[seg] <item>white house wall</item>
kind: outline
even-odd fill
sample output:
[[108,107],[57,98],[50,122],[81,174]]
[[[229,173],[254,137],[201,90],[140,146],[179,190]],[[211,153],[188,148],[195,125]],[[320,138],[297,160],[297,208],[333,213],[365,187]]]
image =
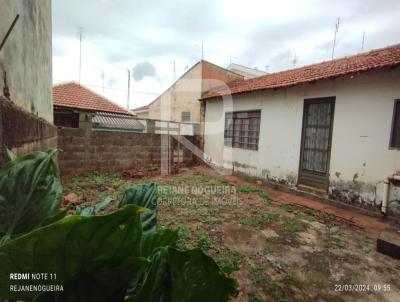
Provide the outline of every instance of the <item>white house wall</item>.
[[[305,84],[286,89],[270,90],[233,96],[233,102],[228,99],[224,101],[225,107],[221,100],[208,101],[206,105],[205,126],[205,152],[219,165],[254,176],[274,181],[282,182],[292,186],[296,185],[299,167],[303,110],[304,99],[336,96],[330,167],[330,197],[357,204],[369,205],[378,204],[382,201],[383,183],[384,179],[400,170],[400,150],[390,150],[389,146],[394,100],[400,98],[400,68],[390,70],[366,73],[354,76],[348,76],[336,79],[319,81],[313,84]],[[258,152],[224,146],[224,112],[250,110],[261,109],[261,120]],[[400,191],[398,187],[391,187],[389,200],[400,200]]]

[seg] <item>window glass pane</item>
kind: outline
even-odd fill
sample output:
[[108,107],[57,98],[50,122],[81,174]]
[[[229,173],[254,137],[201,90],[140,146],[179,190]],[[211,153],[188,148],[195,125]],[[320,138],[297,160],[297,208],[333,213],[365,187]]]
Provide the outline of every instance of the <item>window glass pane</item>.
[[245,149],[258,150],[258,143],[260,120],[260,111],[249,111],[247,112],[232,112],[226,113],[225,118],[225,129],[224,133],[225,141],[225,145]]
[[391,136],[390,147],[395,148],[400,148],[400,100],[396,100],[395,102],[394,109],[393,118],[392,131]]

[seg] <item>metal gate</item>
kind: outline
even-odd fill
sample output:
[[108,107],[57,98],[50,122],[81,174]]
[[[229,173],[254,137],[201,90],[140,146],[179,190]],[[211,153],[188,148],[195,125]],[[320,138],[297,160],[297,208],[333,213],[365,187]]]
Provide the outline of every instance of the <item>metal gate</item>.
[[329,98],[309,99],[304,100],[302,136],[299,177],[299,184],[306,185],[322,189],[327,190],[329,185],[329,169],[333,122],[335,98],[330,96]]

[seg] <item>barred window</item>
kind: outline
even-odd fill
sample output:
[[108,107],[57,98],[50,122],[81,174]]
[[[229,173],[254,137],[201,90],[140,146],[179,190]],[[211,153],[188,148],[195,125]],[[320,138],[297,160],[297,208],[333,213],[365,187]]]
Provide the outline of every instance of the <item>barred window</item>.
[[390,147],[393,148],[400,148],[400,100],[395,100],[394,107],[391,136],[390,143]]
[[181,112],[181,121],[184,122],[190,122],[191,118],[191,116],[190,112]]
[[258,150],[259,135],[260,121],[260,110],[255,111],[228,112],[225,115],[225,129],[224,134],[225,146],[230,146],[230,147],[246,149],[254,150]]

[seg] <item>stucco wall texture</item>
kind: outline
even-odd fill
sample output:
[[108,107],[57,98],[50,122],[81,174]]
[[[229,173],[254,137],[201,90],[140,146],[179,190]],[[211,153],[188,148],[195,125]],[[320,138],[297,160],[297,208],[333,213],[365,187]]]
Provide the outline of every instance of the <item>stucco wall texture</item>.
[[200,114],[200,104],[199,100],[204,92],[210,89],[240,79],[244,77],[213,64],[206,61],[201,61],[190,69],[168,89],[153,103],[149,107],[149,119],[156,119],[169,120],[181,122],[181,112],[190,112],[191,116],[191,122],[195,123],[199,123],[201,119]]
[[[357,205],[377,208],[382,201],[384,180],[400,170],[400,150],[389,148],[389,144],[394,104],[394,100],[400,98],[400,69],[397,68],[320,81],[315,83],[299,85],[291,88],[249,93],[226,98],[223,102],[219,100],[206,102],[205,127],[205,153],[213,159],[218,165],[264,179],[286,183],[291,186],[296,186],[300,161],[302,122],[304,99],[336,96],[330,166],[330,176],[329,197]],[[224,146],[224,112],[261,109],[261,120],[258,152]],[[400,200],[400,187],[391,186],[389,201]]]
[[7,82],[10,94],[10,100],[25,111],[45,120],[51,123],[53,122],[52,89],[52,66],[51,62],[52,52],[52,30],[51,7],[51,0],[0,0],[0,39],[3,39],[16,15],[20,15],[19,19],[0,53],[0,95],[3,95],[4,81],[4,72],[6,72]]

